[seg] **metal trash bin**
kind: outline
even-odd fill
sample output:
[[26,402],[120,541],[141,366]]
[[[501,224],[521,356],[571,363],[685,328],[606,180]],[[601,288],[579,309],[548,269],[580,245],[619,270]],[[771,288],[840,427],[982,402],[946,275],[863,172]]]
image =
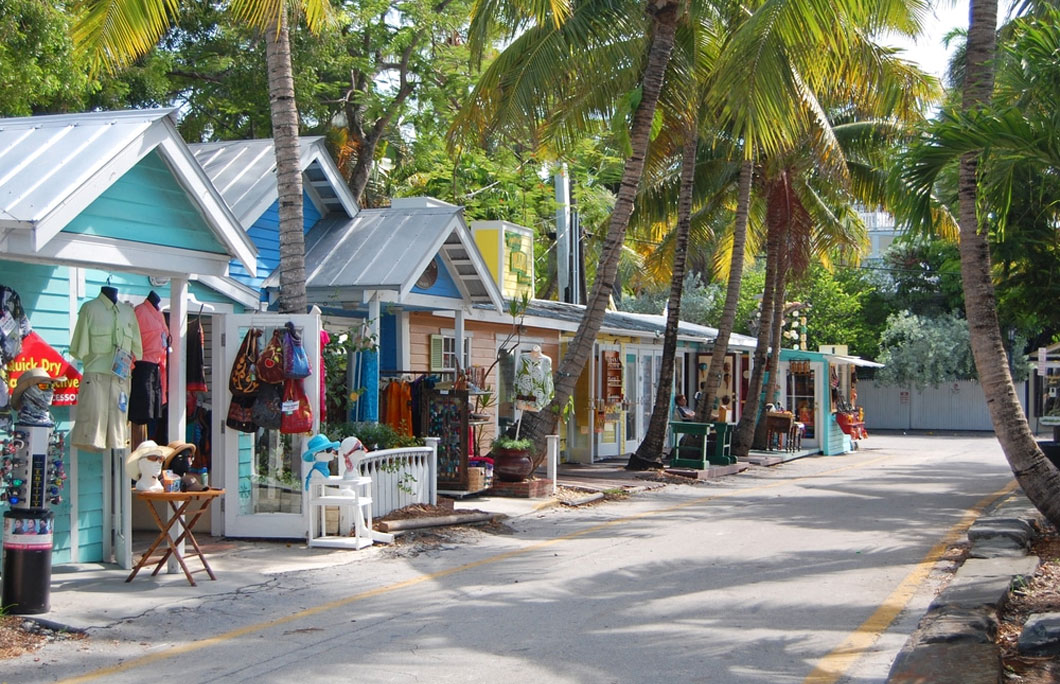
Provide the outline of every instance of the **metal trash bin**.
[[4,513],[3,536],[2,596],[0,600],[4,612],[11,614],[36,614],[49,612],[54,522],[52,511],[45,509],[12,509]]

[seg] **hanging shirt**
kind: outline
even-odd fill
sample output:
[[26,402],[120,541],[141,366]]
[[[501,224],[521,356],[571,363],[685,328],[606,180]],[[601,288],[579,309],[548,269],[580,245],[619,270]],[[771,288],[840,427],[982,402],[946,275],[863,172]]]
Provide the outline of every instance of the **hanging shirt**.
[[160,365],[164,362],[169,342],[169,330],[163,313],[156,308],[151,302],[145,300],[134,309],[139,326],[143,351],[142,360]]
[[515,377],[516,403],[516,408],[531,411],[542,411],[552,399],[554,392],[551,361],[550,357],[540,354],[535,356],[531,354],[522,358]]
[[142,357],[143,350],[139,327],[133,307],[125,302],[113,302],[101,292],[96,298],[87,302],[81,307],[68,350],[73,357],[83,362],[83,372],[113,373],[116,351],[121,350],[131,355],[134,360]]
[[326,346],[330,341],[330,336],[327,330],[321,329],[320,334],[320,342],[318,364],[320,371],[320,424],[325,423],[327,418],[326,376],[326,371],[324,355],[324,350]]
[[197,317],[193,322],[189,320],[186,351],[186,391],[206,392],[210,390],[205,381],[204,345],[204,332],[200,321]]
[[164,314],[149,301],[146,300],[134,308],[140,331],[143,350],[142,360],[159,366],[162,404],[166,404],[168,400],[167,390],[168,386],[168,376],[166,368],[167,353],[169,345],[169,331]]

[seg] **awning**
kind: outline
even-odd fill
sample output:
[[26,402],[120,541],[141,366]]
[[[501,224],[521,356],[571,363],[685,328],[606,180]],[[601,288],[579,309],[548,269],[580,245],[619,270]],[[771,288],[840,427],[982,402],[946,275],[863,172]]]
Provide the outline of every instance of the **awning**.
[[885,365],[879,363],[863,359],[855,356],[835,355],[824,355],[828,360],[839,365],[852,365],[862,367],[882,368]]

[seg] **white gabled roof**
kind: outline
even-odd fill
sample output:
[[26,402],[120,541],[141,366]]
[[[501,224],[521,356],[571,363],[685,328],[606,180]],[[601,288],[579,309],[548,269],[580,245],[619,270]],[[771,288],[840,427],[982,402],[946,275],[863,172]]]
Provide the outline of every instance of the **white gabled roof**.
[[[191,144],[190,149],[227,202],[245,230],[258,220],[278,198],[273,139],[252,140]],[[324,215],[342,211],[349,217],[355,216],[358,210],[357,203],[326,149],[323,137],[301,137],[300,142],[300,164],[304,177],[304,188],[321,208]]]
[[[170,109],[70,114],[0,119],[0,242],[9,254],[28,258],[75,264],[97,259],[105,252],[108,259],[118,258],[114,268],[176,272],[197,264],[205,271],[224,274],[228,257],[238,259],[249,269],[255,268],[256,250],[177,132]],[[160,250],[154,259],[145,247],[133,248],[135,259],[122,259],[122,242],[71,236],[58,237],[63,229],[118,179],[154,150],[159,152],[228,253],[214,259],[195,259],[191,250]]]

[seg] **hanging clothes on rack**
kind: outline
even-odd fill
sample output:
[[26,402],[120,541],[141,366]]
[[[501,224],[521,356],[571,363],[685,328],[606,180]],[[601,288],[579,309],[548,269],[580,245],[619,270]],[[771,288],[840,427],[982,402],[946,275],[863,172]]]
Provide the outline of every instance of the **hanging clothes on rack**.
[[383,390],[381,421],[393,427],[398,434],[408,436],[413,436],[412,392],[410,384],[402,379],[396,379],[390,381]]
[[319,414],[321,424],[326,423],[327,417],[326,375],[324,351],[326,346],[331,340],[329,333],[325,330],[321,328],[320,333],[320,340],[318,364],[320,379],[320,400],[319,404],[320,408]]
[[207,392],[208,389],[205,378],[204,345],[204,333],[201,323],[201,308],[200,315],[193,320],[189,321],[187,342],[186,359],[187,368],[186,373],[187,383],[186,387],[187,391]]

